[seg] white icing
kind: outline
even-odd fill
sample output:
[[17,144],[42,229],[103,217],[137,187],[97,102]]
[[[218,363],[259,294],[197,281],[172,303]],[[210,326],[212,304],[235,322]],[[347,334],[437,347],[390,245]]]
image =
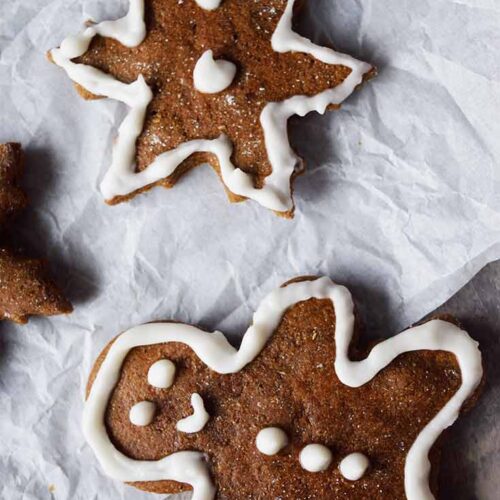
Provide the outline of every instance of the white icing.
[[208,333],[193,326],[173,323],[152,323],[133,328],[120,335],[111,346],[97,374],[84,408],[83,428],[86,439],[107,474],[124,482],[143,481],[172,480],[189,484],[193,487],[195,500],[210,500],[216,493],[203,454],[196,452],[178,452],[157,461],[138,461],[130,459],[118,451],[110,440],[103,422],[108,401],[120,377],[121,366],[129,351],[135,347],[179,341],[189,346],[208,367],[221,374],[235,373],[254,360],[264,347],[278,325],[285,311],[296,303],[312,298],[332,300],[336,317],[335,334],[336,349],[335,370],[341,382],[352,387],[359,387],[370,380],[402,353],[420,350],[432,350],[447,351],[455,355],[461,371],[461,387],[438,413],[422,430],[409,450],[405,465],[405,491],[409,500],[425,500],[433,498],[428,482],[430,467],[428,453],[439,435],[457,419],[461,406],[472,394],[482,379],[482,362],[477,343],[464,331],[451,323],[435,320],[405,331],[376,345],[365,360],[349,361],[348,350],[353,336],[354,324],[353,304],[349,290],[324,277],[315,280],[293,283],[272,292],[263,300],[253,317],[253,322],[243,337],[239,350],[235,349],[221,332]]
[[287,434],[281,429],[276,427],[263,428],[257,435],[256,440],[256,448],[262,453],[269,456],[275,455],[285,447],[287,446],[288,442]]
[[231,85],[236,73],[237,68],[234,63],[221,59],[215,61],[212,50],[207,50],[202,55],[197,62],[194,69],[193,76],[194,85],[197,90],[203,93],[213,94],[221,92]]
[[198,5],[202,8],[206,10],[214,10],[218,8],[220,6],[221,0],[195,0]]
[[191,404],[193,408],[193,414],[178,421],[176,425],[177,430],[184,433],[195,433],[199,432],[204,428],[210,417],[204,406],[203,398],[199,394],[195,393],[191,395]]
[[333,457],[330,449],[323,445],[319,444],[309,444],[301,450],[299,457],[300,465],[306,470],[313,473],[325,471],[330,466]]
[[129,419],[131,423],[137,426],[146,426],[150,424],[153,420],[156,410],[156,406],[153,402],[147,401],[143,401],[134,405],[130,410],[129,415]]
[[[54,62],[63,68],[71,79],[94,94],[118,100],[131,109],[119,128],[118,137],[114,146],[112,163],[101,184],[101,191],[106,199],[127,195],[173,174],[181,162],[195,152],[206,152],[214,154],[218,158],[222,180],[231,192],[258,202],[265,207],[278,212],[286,212],[293,209],[290,181],[295,169],[301,163],[290,147],[287,129],[287,121],[294,113],[303,116],[312,111],[323,113],[329,104],[339,104],[353,92],[371,66],[351,57],[317,45],[293,32],[291,21],[295,0],[289,0],[285,11],[272,38],[272,47],[278,52],[296,51],[306,53],[328,64],[342,64],[351,68],[352,72],[341,85],[312,97],[296,96],[281,102],[268,103],[263,109],[260,119],[264,134],[266,147],[272,171],[266,179],[263,187],[258,189],[254,187],[252,176],[235,167],[231,160],[233,146],[224,134],[214,140],[192,140],[158,156],[149,167],[140,172],[135,173],[136,142],[143,129],[147,108],[154,95],[142,76],[130,84],[125,84],[94,68],[81,64],[75,64],[71,60],[86,53],[90,42],[96,34],[112,37],[129,46],[138,46],[145,37],[144,14],[144,0],[131,0],[129,12],[126,17],[117,21],[107,21],[87,29],[75,37],[69,37],[61,44],[61,48],[50,51]],[[202,8],[216,8],[220,2],[214,0],[198,0]]]
[[148,379],[148,383],[152,386],[161,389],[166,389],[171,387],[174,381],[176,369],[175,364],[171,361],[167,359],[161,359],[156,362],[149,368],[147,377]]
[[344,458],[339,465],[340,472],[345,479],[352,481],[356,481],[362,478],[366,472],[370,464],[369,460],[364,454],[356,452],[349,455]]

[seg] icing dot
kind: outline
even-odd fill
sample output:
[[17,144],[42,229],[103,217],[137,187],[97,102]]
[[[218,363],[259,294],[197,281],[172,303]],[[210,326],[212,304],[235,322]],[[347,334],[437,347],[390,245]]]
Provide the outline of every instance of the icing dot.
[[206,10],[214,10],[218,8],[220,6],[221,0],[196,0],[196,3],[202,8]]
[[327,447],[319,444],[311,444],[303,448],[300,454],[299,459],[301,466],[306,470],[310,472],[320,472],[326,470],[330,465],[332,461],[332,453]]
[[220,92],[230,86],[236,74],[236,66],[231,62],[220,59],[215,61],[212,50],[206,50],[196,63],[193,73],[194,85],[197,90],[203,93],[207,93],[211,94]]
[[264,454],[270,456],[277,454],[281,450],[288,444],[288,438],[286,434],[282,429],[275,427],[270,427],[262,429],[257,435],[256,440],[256,446],[259,451]]
[[156,406],[153,402],[147,401],[143,401],[134,405],[130,410],[129,414],[129,418],[131,423],[137,426],[145,426],[149,425],[152,421],[156,410]]
[[356,481],[362,478],[368,468],[370,464],[368,458],[361,453],[352,453],[344,458],[341,462],[339,466],[340,472],[345,479],[352,481]]
[[148,383],[152,386],[161,389],[166,389],[172,386],[174,380],[176,368],[174,363],[167,359],[163,359],[152,364],[148,371]]
[[178,421],[176,425],[177,430],[184,433],[195,433],[202,430],[208,421],[210,417],[208,413],[205,409],[202,397],[199,394],[195,393],[191,395],[191,404],[193,408],[193,414]]

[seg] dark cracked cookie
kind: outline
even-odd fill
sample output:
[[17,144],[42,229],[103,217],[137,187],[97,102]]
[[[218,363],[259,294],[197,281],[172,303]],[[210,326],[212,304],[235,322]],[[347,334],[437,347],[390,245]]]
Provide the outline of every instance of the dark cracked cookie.
[[[21,323],[26,323],[30,315],[42,315],[46,316],[72,312],[72,306],[50,278],[44,261],[25,257],[13,251],[6,243],[1,231],[0,233],[0,319],[6,319]],[[0,231],[13,219],[15,215],[27,205],[27,198],[18,183],[23,173],[23,157],[21,145],[13,143],[0,145]]]

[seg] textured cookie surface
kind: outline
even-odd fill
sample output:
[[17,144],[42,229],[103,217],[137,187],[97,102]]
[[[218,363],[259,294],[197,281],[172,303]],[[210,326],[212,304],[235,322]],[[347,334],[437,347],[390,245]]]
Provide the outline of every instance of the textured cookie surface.
[[[216,490],[216,497],[222,499],[316,499],[405,498],[405,462],[412,446],[425,427],[458,391],[463,381],[456,357],[452,352],[421,350],[403,353],[360,387],[350,387],[340,380],[336,370],[336,332],[343,328],[331,300],[313,298],[296,303],[287,309],[274,332],[258,355],[240,371],[223,375],[209,368],[188,346],[178,341],[131,348],[121,366],[120,375],[106,405],[105,424],[111,442],[123,454],[138,461],[156,461],[182,450],[196,450],[204,453]],[[193,413],[189,399],[195,393],[201,395],[210,418],[201,431],[190,434],[179,432],[175,423]],[[310,473],[300,463],[300,451],[312,442],[327,447],[331,454],[331,464],[322,472]],[[277,427],[286,433],[289,442],[276,455],[268,456],[257,450],[256,438],[260,431],[269,427]],[[174,384],[168,389],[159,389],[148,383],[148,371],[155,362],[166,359],[172,361],[176,368]],[[370,461],[369,469],[356,481],[346,479],[338,468],[340,461],[353,453],[362,453]],[[140,401],[152,402],[156,410],[150,425],[138,427],[129,418],[129,410]],[[157,493],[172,493],[187,490],[189,486],[170,481],[133,482],[136,487]],[[464,332],[447,322],[437,321],[408,332],[423,339],[429,328],[450,329],[460,337]],[[88,388],[89,392],[114,346],[113,341],[98,358],[91,375]],[[434,492],[439,450],[435,444],[430,454],[432,469],[430,487]],[[372,349],[351,346],[349,353],[351,360],[365,359]],[[476,381],[463,403],[470,405],[476,394],[482,371],[477,365]],[[141,331],[124,333],[144,337],[152,326],[145,325]]]
[[[124,83],[131,84],[143,76],[153,95],[147,109],[142,132],[137,139],[134,166],[137,171],[144,171],[163,153],[174,150],[191,141],[207,139],[216,141],[223,133],[232,146],[231,162],[248,175],[248,182],[260,189],[265,187],[271,173],[278,170],[289,161],[296,162],[289,150],[284,113],[276,109],[270,122],[280,122],[280,145],[285,153],[271,165],[270,155],[276,131],[271,131],[265,138],[263,112],[269,103],[282,103],[295,96],[309,98],[346,84],[350,88],[342,98],[334,98],[320,105],[305,102],[294,111],[300,114],[316,109],[322,111],[329,104],[335,107],[363,80],[375,74],[370,66],[347,57],[336,64],[323,62],[309,53],[300,53],[313,45],[302,39],[302,46],[279,53],[272,45],[272,37],[287,8],[294,5],[296,15],[302,3],[283,0],[225,0],[215,9],[207,10],[194,0],[145,0],[146,37],[137,47],[127,47],[110,37],[94,36],[85,54],[73,61],[96,68]],[[236,66],[236,74],[227,88],[215,93],[201,92],[195,88],[194,70],[202,55],[210,49],[215,59],[231,62]],[[107,192],[107,199],[113,203],[128,199],[133,195],[156,184],[171,187],[183,172],[206,161],[221,173],[220,158],[208,151],[199,151],[178,162],[177,168],[167,176],[152,182],[151,177],[139,187],[130,185],[130,193]],[[82,95],[88,99],[97,91],[89,88],[93,81],[71,72],[71,66],[66,66],[69,76],[79,84]],[[287,216],[293,215],[292,199],[268,207]],[[236,201],[246,196],[234,191],[223,176],[231,200]],[[278,182],[290,184],[300,169],[298,162],[294,171]],[[59,58],[65,53],[52,51],[52,59],[65,67]],[[350,76],[359,79],[351,83],[347,81]],[[352,74],[360,72],[359,78]]]
[[[27,258],[16,253],[8,247],[2,233],[0,232],[0,318],[22,323],[26,322],[30,315],[51,315],[71,312],[72,307],[49,277],[44,261],[36,259]],[[23,156],[20,144],[9,143],[0,146],[0,231],[11,221],[16,214],[27,205],[27,198],[18,184],[23,172]]]

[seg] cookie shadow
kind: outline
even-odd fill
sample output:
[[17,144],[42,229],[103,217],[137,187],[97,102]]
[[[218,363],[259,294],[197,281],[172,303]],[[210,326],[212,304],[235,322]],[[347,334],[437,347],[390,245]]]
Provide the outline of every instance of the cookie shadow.
[[398,333],[396,322],[390,319],[395,316],[390,311],[390,299],[389,294],[384,291],[379,287],[369,285],[361,279],[352,278],[345,282],[341,282],[346,286],[352,294],[355,306],[356,318],[359,329],[360,336],[357,346],[364,347],[374,341],[383,340]]
[[[352,4],[343,7],[341,2],[332,2],[328,0],[318,0],[314,2],[303,2],[299,16],[294,16],[294,29],[301,35],[322,46],[332,47],[339,51],[350,55],[360,60],[369,62],[377,68],[377,81],[384,78],[382,69],[386,64],[386,60],[381,57],[368,38],[359,36],[363,32],[362,19],[362,9],[352,9]],[[323,175],[310,175],[324,166],[331,168],[342,168],[342,161],[337,152],[339,148],[338,143],[340,139],[332,134],[331,119],[342,119],[341,112],[327,111],[324,117],[314,112],[303,118],[292,117],[289,122],[289,133],[292,146],[299,156],[304,159],[306,166],[306,174],[297,179],[295,190],[298,198],[314,199],[319,197],[331,195],[331,184],[325,181]],[[367,82],[347,99],[349,104],[356,107],[358,100],[364,98],[360,93],[366,93],[373,82]],[[333,14],[324,17],[319,13],[326,9]],[[346,24],[344,8],[348,12]]]
[[486,383],[478,402],[471,410],[461,416],[445,437],[444,445],[441,455],[439,474],[439,499],[444,500],[474,500],[486,497],[479,497],[477,490],[477,485],[480,480],[481,464],[476,460],[477,456],[471,457],[470,453],[464,452],[480,439],[484,444],[484,436],[491,432],[492,425],[485,416],[493,412],[498,415],[500,408],[498,401],[500,391],[499,348],[494,344],[498,342],[498,327],[496,332],[490,322],[473,318],[461,318],[461,324],[480,345],[485,369]]
[[485,386],[477,404],[467,413],[462,416],[454,425],[442,451],[440,474],[440,499],[467,500],[485,498],[484,493],[478,494],[478,484],[486,483],[486,487],[492,488],[492,480],[496,475],[496,469],[500,456],[500,450],[493,444],[497,441],[497,416],[500,412],[500,348],[499,338],[500,310],[497,291],[500,281],[500,260],[483,268],[472,281],[436,311],[438,313],[450,313],[458,319],[465,330],[479,343],[483,358],[486,380]]
[[[323,46],[331,47],[340,52],[370,63],[379,69],[385,66],[387,61],[383,54],[378,52],[376,44],[372,43],[369,37],[369,33],[365,33],[363,16],[366,14],[364,5],[356,5],[347,0],[333,2],[329,0],[316,0],[312,2],[303,0],[299,15],[295,15],[293,19],[293,27],[296,32],[317,44]],[[324,15],[328,10],[329,14]]]
[[9,328],[12,326],[5,320],[2,321],[0,321],[0,373],[2,373],[4,367],[9,361],[10,355],[11,357],[11,352],[10,345],[8,341]]
[[61,182],[54,156],[49,149],[31,147],[24,150],[25,158],[25,169],[21,184],[29,199],[29,203],[27,207],[14,221],[8,232],[7,237],[10,244],[24,255],[45,260],[51,277],[62,291],[75,307],[87,301],[96,294],[97,290],[95,272],[93,263],[85,259],[83,252],[73,253],[69,242],[65,240],[65,231],[60,226],[57,220],[57,214],[41,207],[51,207],[51,197],[62,191],[57,189]]

